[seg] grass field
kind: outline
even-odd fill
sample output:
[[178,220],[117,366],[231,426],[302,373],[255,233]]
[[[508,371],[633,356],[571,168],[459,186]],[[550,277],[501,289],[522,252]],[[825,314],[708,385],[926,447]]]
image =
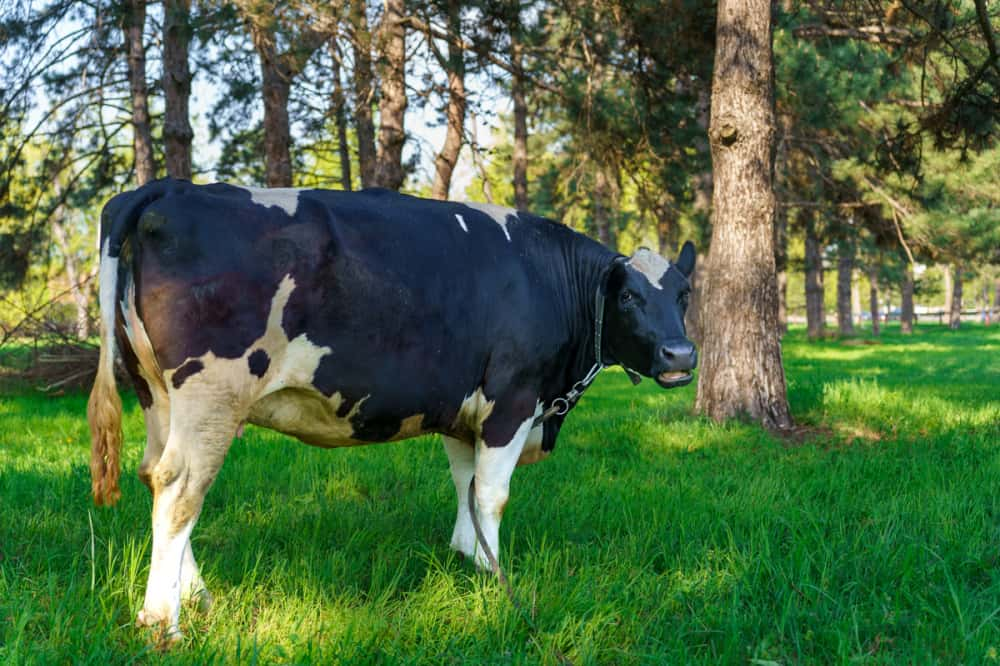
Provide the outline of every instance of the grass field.
[[570,417],[551,459],[516,471],[501,534],[503,558],[519,596],[532,608],[541,633],[533,637],[494,579],[478,573],[447,549],[456,505],[445,454],[436,438],[354,449],[318,450],[261,429],[250,429],[233,447],[194,533],[193,546],[217,605],[206,614],[184,609],[185,642],[165,655],[147,646],[148,637],[132,627],[148,572],[150,496],[133,473],[142,453],[143,426],[134,398],[127,398],[123,501],[113,509],[96,509],[90,504],[85,396],[44,397],[26,392],[0,397],[0,663],[224,662],[553,663],[555,647],[577,663],[989,663],[1000,658],[1000,327],[967,326],[957,333],[929,324],[907,339],[890,329],[878,344],[806,343],[799,331],[787,336],[785,351],[792,409],[803,430],[794,440],[781,440],[745,423],[719,425],[690,416],[694,386],[663,393],[648,380],[634,390],[620,371],[606,373]]

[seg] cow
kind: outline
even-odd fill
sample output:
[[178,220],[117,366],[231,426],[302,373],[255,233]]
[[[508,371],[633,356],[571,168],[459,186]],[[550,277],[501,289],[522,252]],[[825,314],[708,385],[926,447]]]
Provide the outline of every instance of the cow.
[[[235,436],[247,422],[285,433],[313,446],[338,447],[402,440],[433,432],[442,435],[459,502],[450,546],[485,568],[487,549],[498,554],[498,532],[514,467],[542,460],[552,451],[564,419],[601,368],[620,364],[632,377],[648,376],[665,389],[689,383],[697,354],[685,331],[684,318],[696,254],[687,241],[674,263],[645,248],[626,258],[559,223],[500,206],[427,200],[379,189],[348,192],[313,189],[262,189],[164,179],[113,197],[102,210],[99,279],[101,342],[98,371],[87,408],[92,438],[92,491],[97,504],[112,504],[120,498],[121,402],[113,378],[116,353],[120,354],[144,414],[147,440],[138,475],[153,494],[151,566],[138,625],[155,626],[177,639],[181,600],[210,603],[189,540],[206,495]],[[486,544],[477,543],[468,494],[474,478],[474,511]]]

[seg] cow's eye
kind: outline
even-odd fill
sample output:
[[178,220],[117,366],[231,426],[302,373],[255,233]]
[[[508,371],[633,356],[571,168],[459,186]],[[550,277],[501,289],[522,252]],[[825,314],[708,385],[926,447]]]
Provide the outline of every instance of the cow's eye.
[[689,292],[682,292],[678,297],[678,303],[680,307],[686,309],[688,306],[689,296]]
[[633,301],[633,296],[630,291],[626,289],[621,292],[620,297],[620,302],[622,305],[626,305]]

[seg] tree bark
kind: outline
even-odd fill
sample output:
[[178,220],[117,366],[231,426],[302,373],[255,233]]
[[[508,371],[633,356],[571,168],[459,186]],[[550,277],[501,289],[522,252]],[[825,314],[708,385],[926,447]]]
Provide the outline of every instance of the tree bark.
[[788,220],[787,207],[779,206],[775,214],[774,237],[774,253],[776,273],[778,308],[778,321],[779,331],[783,334],[788,331],[787,308],[787,230]]
[[837,316],[839,335],[848,336],[854,335],[854,328],[852,308],[852,279],[854,267],[855,249],[854,243],[843,237],[838,244],[837,304]]
[[351,3],[351,16],[354,27],[353,51],[354,55],[354,71],[355,127],[357,136],[359,169],[362,188],[374,187],[376,159],[375,136],[372,106],[374,99],[374,78],[372,66],[372,39],[367,19],[367,3],[363,0]]
[[[452,175],[463,144],[466,103],[464,50],[453,42],[449,42],[447,61],[445,65],[448,81],[447,128],[444,145],[435,160],[435,176],[432,188],[432,197],[436,199],[447,200],[449,196]],[[448,28],[450,33],[457,36],[461,35],[461,9],[462,3],[457,0],[449,0],[447,8],[448,14]]]
[[332,104],[338,139],[338,154],[341,172],[341,186],[344,191],[352,191],[351,157],[348,136],[347,104],[342,79],[342,73],[341,69],[342,55],[336,39],[331,39],[329,47],[332,59],[331,76],[334,81],[332,96]]
[[379,107],[380,125],[374,178],[377,186],[398,190],[403,184],[402,152],[405,141],[404,121],[407,102],[405,83],[405,66],[406,62],[405,43],[405,0],[386,0],[384,13],[379,30],[379,38],[381,91]]
[[878,277],[878,265],[873,265],[869,270],[870,294],[870,310],[872,325],[872,332],[873,336],[880,336],[880,330],[879,296]]
[[900,318],[901,332],[904,334],[912,334],[914,321],[914,304],[913,300],[914,292],[914,277],[912,264],[906,261],[901,288],[901,299]]
[[961,320],[963,285],[963,279],[962,272],[964,268],[961,264],[955,263],[951,268],[953,288],[949,312],[949,327],[955,331],[960,328]]
[[146,78],[146,59],[143,41],[143,35],[146,16],[146,0],[128,0],[125,5],[124,31],[132,109],[134,161],[137,182],[140,186],[156,178],[156,166],[151,133],[151,125],[148,102],[148,90]]
[[614,196],[612,191],[611,182],[603,166],[597,165],[594,180],[594,189],[592,197],[593,204],[592,211],[592,216],[597,239],[606,246],[612,249],[616,249],[616,236],[612,221],[613,200]]
[[528,111],[526,99],[523,66],[523,45],[521,39],[521,21],[520,10],[516,9],[517,14],[509,27],[510,37],[510,54],[513,71],[511,82],[511,90],[513,106],[514,140],[512,160],[514,196],[515,207],[519,210],[529,209],[527,170],[528,166],[528,138],[527,121]]
[[72,251],[65,225],[63,208],[61,205],[52,218],[52,224],[53,236],[64,258],[66,277],[69,282],[69,290],[75,305],[76,314],[74,327],[77,339],[86,340],[90,334],[90,326],[88,308],[89,298],[84,286],[85,279],[82,275],[76,254]]
[[813,339],[821,338],[825,331],[825,293],[821,246],[816,227],[816,214],[814,210],[803,209],[799,212],[803,220],[805,232],[805,290],[808,338]]
[[715,62],[711,100],[710,138],[714,176],[713,227],[709,265],[727,269],[702,273],[704,302],[703,333],[702,364],[695,403],[697,410],[719,421],[745,414],[771,428],[787,428],[792,424],[788,406],[777,316],[777,289],[773,242],[774,207],[773,178],[774,121],[771,7],[769,0],[719,0]]
[[860,327],[862,323],[861,314],[862,316],[861,295],[859,280],[856,271],[852,271],[851,282],[851,306],[855,322],[858,327]]
[[1000,276],[997,279],[993,281],[993,324],[1000,324]]
[[281,61],[273,47],[273,38],[261,29],[252,28],[254,43],[258,53],[262,79],[262,93],[264,105],[264,143],[266,167],[266,183],[268,187],[291,187],[293,182],[290,151],[291,141],[288,111],[288,102],[293,74]]
[[952,273],[951,265],[946,264],[942,266],[944,301],[944,311],[949,317],[952,309],[953,292]]
[[258,56],[262,79],[262,94],[264,106],[264,142],[266,166],[266,183],[268,187],[292,187],[291,139],[288,109],[288,103],[292,81],[303,70],[312,54],[332,36],[332,30],[319,30],[308,27],[289,33],[289,48],[284,53],[277,50],[277,19],[269,13],[261,14],[262,6],[251,0],[238,0],[237,4],[241,7],[249,25],[253,43]]
[[163,83],[165,107],[163,133],[166,168],[168,175],[175,178],[192,179],[192,157],[191,150],[193,132],[189,119],[189,101],[191,90],[191,77],[188,60],[190,0],[164,0],[163,71]]

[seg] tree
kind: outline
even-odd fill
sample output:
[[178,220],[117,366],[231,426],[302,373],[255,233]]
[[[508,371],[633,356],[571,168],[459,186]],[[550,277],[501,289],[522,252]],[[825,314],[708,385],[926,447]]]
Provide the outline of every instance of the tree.
[[775,131],[770,3],[766,0],[720,0],[718,7],[715,62],[709,134],[714,175],[713,226],[709,265],[726,268],[702,274],[704,311],[713,314],[702,319],[702,368],[699,376],[696,409],[717,420],[746,414],[770,428],[791,427],[781,355],[777,310],[777,293],[772,230],[774,221],[773,158]]
[[513,105],[513,120],[514,128],[512,165],[513,169],[512,179],[514,191],[514,205],[519,210],[528,209],[528,130],[527,125],[528,109],[526,99],[526,85],[524,63],[524,38],[520,3],[518,2],[511,9],[507,27],[508,27],[510,41],[509,52],[512,68],[511,81],[511,97]]
[[406,21],[404,0],[386,0],[383,15],[378,32],[379,68],[381,83],[381,92],[379,106],[379,120],[378,149],[373,180],[377,186],[397,190],[402,186],[405,176],[402,163],[402,152],[406,137],[404,124],[407,101],[405,82],[406,64]]
[[146,0],[126,0],[123,24],[131,98],[133,134],[134,164],[137,183],[142,185],[156,178],[156,166],[153,145],[146,76],[146,58],[143,37],[146,15]]
[[446,111],[447,125],[446,137],[443,145],[435,160],[435,174],[432,186],[432,198],[444,200],[448,198],[451,184],[452,175],[464,141],[464,128],[466,109],[465,68],[465,54],[459,43],[462,34],[461,13],[462,3],[457,0],[445,0],[445,9],[448,31],[454,38],[448,41],[446,58],[440,51],[431,35],[427,37],[428,44],[434,53],[439,64],[446,72],[448,83],[448,91]]
[[191,146],[193,133],[189,118],[189,99],[191,91],[191,77],[188,59],[188,49],[190,38],[190,0],[164,0],[163,53],[163,83],[164,107],[163,140],[167,174],[176,178],[190,179],[192,174]]
[[[266,164],[266,183],[268,187],[291,187],[293,183],[291,152],[291,135],[288,106],[292,82],[303,70],[313,53],[332,36],[332,30],[328,21],[321,21],[315,26],[293,12],[288,17],[270,5],[252,0],[236,0],[247,22],[258,57],[261,77],[261,90],[264,106],[264,148]],[[287,35],[288,47],[282,50],[278,44],[282,33]]]
[[374,101],[374,75],[372,65],[372,39],[367,16],[367,2],[362,0],[350,3],[350,23],[352,30],[352,40],[354,59],[354,115],[358,146],[358,156],[361,184],[363,188],[375,186],[376,157],[375,134],[372,105]]
[[799,211],[805,232],[805,289],[808,338],[813,339],[821,338],[825,331],[825,301],[824,276],[821,241],[817,230],[816,209],[803,208]]

